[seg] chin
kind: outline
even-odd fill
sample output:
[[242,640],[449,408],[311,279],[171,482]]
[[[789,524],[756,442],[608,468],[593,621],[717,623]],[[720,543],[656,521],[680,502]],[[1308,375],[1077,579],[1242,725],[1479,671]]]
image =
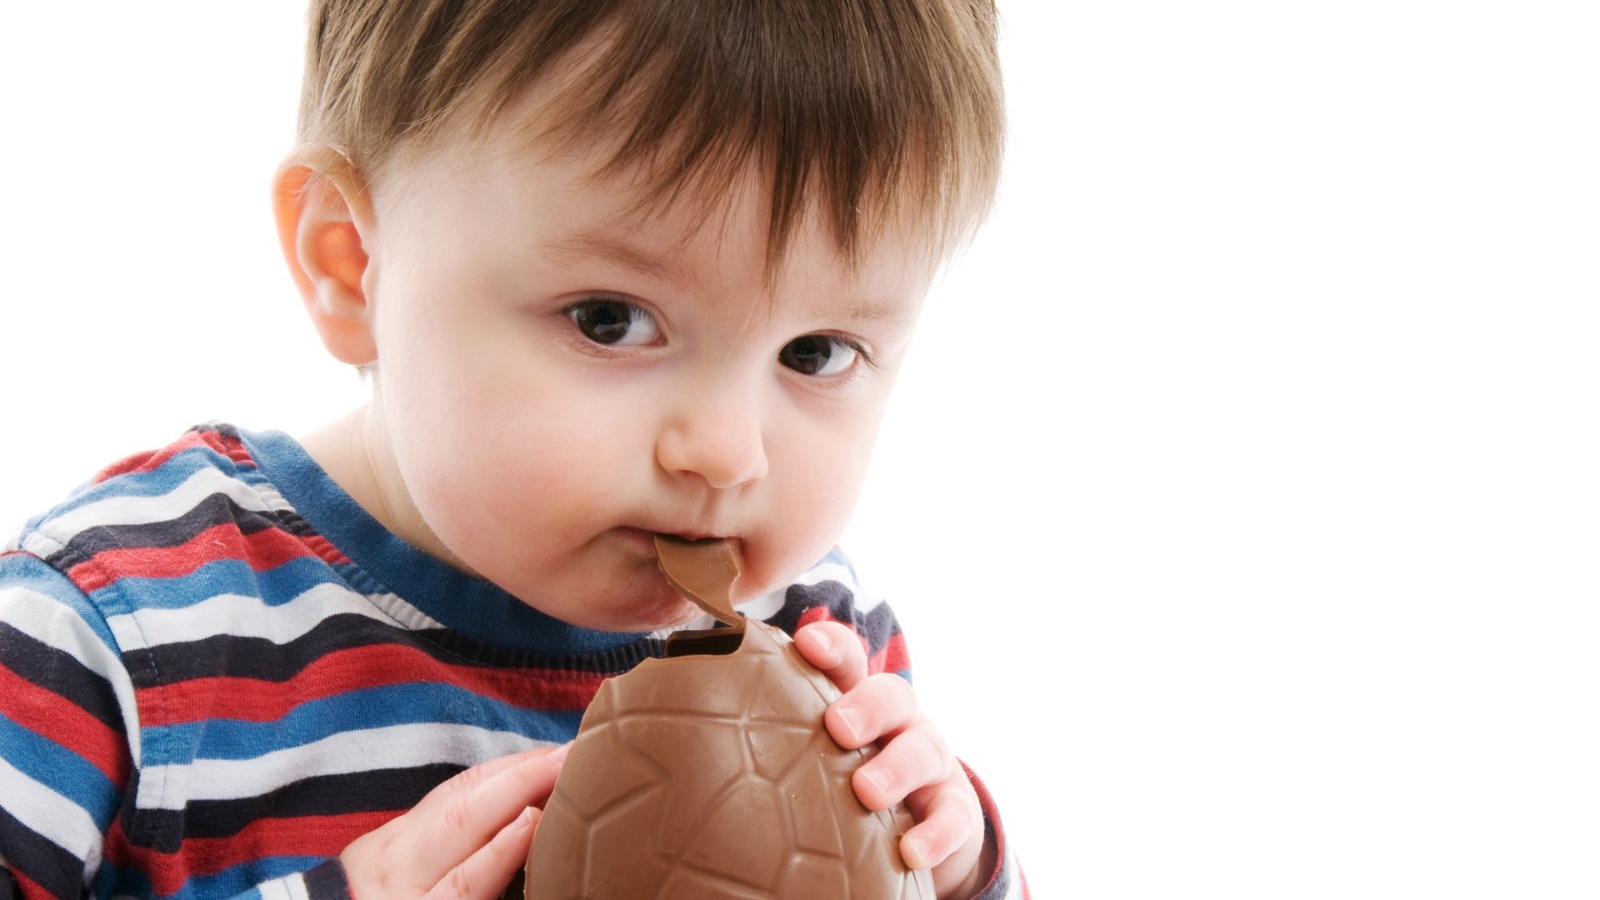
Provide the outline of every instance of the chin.
[[571,624],[599,631],[630,633],[644,633],[682,625],[700,615],[701,610],[674,593],[671,598],[652,599],[649,603],[622,609],[599,610],[597,615],[576,616]]

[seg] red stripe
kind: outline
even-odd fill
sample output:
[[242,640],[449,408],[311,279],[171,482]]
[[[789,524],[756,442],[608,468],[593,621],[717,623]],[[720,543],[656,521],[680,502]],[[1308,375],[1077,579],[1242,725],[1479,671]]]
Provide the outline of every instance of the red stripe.
[[309,532],[299,537],[312,554],[333,565],[350,564],[349,558],[323,536],[315,532]]
[[[868,655],[868,674],[876,674],[884,672],[897,673],[910,669],[910,660],[903,634],[893,634],[877,653]],[[817,606],[806,610],[798,619],[796,631],[816,622],[829,621],[839,621],[825,606]],[[864,649],[868,648],[868,640],[857,632]]]
[[362,689],[408,683],[450,683],[515,706],[556,711],[578,711],[586,708],[605,677],[597,674],[535,669],[504,670],[444,663],[415,648],[387,643],[338,651],[322,656],[285,682],[226,676],[194,679],[139,691],[139,704],[145,724],[154,726],[221,718],[261,722],[279,719],[296,707],[307,702]]
[[[1000,872],[1004,869],[1008,853],[1006,837],[996,804],[986,785],[964,761],[958,761],[978,798],[985,822],[989,823],[995,835],[996,851],[995,869],[979,894],[981,896],[992,890]],[[1031,894],[1026,878],[1019,865],[1014,864],[1012,873],[1018,880],[1021,890],[1023,900],[1031,900]]]
[[209,430],[196,430],[186,434],[173,444],[156,451],[146,451],[131,455],[101,470],[91,479],[97,484],[117,476],[131,473],[152,471],[159,468],[176,455],[191,449],[206,447],[235,462],[254,468],[255,463],[241,442],[224,436],[217,432]]
[[0,714],[81,757],[102,772],[119,790],[126,784],[130,762],[123,736],[83,709],[65,700],[62,696],[32,682],[6,667],[0,667]]
[[253,822],[236,835],[219,838],[194,838],[185,841],[179,855],[187,859],[186,868],[192,876],[213,874],[251,860],[274,856],[335,857],[352,841],[398,816],[403,810],[394,810],[336,815],[262,819]]
[[896,673],[910,669],[910,660],[903,635],[895,634],[890,637],[883,648],[869,659],[869,673],[889,672]]
[[[858,631],[856,633],[864,649],[869,651],[867,674],[876,674],[884,672],[898,673],[909,668],[910,662],[903,635],[894,634],[877,653],[871,654],[867,638]],[[824,621],[839,621],[824,605],[807,609],[798,619],[797,630],[813,623]],[[851,623],[842,623],[849,627]]]
[[54,895],[37,882],[30,878],[20,869],[10,866],[5,871],[9,872],[15,880],[20,891],[20,895],[27,900],[53,900]]
[[182,544],[170,547],[139,547],[102,551],[89,560],[72,567],[68,574],[84,592],[92,592],[126,577],[166,579],[187,575],[203,565],[220,560],[244,561],[255,572],[265,571],[291,560],[311,555],[311,549],[291,535],[273,528],[245,535],[232,523],[225,523],[203,530]]
[[[819,622],[840,622],[855,631],[854,626],[849,622],[843,621],[832,615],[831,610],[825,606],[815,606],[808,609],[797,618],[796,631],[809,625]],[[862,641],[865,648],[865,638],[857,631],[857,635]]]
[[401,810],[352,813],[340,815],[260,819],[233,836],[215,838],[189,838],[176,852],[164,853],[130,844],[118,820],[107,837],[105,854],[113,864],[146,873],[155,895],[174,895],[181,891],[189,879],[218,873],[236,865],[271,856],[298,856],[335,857],[354,839],[375,829],[399,815]]

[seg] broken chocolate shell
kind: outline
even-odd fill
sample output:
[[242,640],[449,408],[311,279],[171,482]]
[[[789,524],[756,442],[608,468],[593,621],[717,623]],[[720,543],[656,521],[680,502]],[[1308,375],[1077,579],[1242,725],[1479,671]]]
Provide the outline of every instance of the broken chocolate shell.
[[730,543],[724,539],[690,541],[658,536],[655,543],[660,571],[675,590],[722,623],[743,629],[745,620],[734,608],[731,597],[733,585],[741,572]]
[[662,567],[676,588],[714,615],[725,610],[735,627],[679,634],[669,641],[667,658],[650,660],[604,683],[583,718],[580,731],[542,816],[526,869],[526,899],[537,900],[812,900],[819,897],[858,900],[931,900],[935,895],[927,871],[906,869],[898,850],[899,836],[914,823],[903,807],[874,813],[860,804],[850,784],[851,775],[876,749],[844,750],[823,729],[822,713],[839,694],[827,677],[806,662],[783,631],[736,615],[727,599],[738,569],[726,545],[657,542]]

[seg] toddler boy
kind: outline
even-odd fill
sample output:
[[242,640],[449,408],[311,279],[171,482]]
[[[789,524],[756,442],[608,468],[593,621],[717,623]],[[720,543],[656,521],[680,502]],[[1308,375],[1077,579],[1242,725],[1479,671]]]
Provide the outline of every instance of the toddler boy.
[[209,424],[162,450],[126,459],[26,527],[0,559],[0,844],[5,890],[26,897],[496,897],[522,864],[569,739],[601,680],[660,653],[667,633],[699,622],[655,568],[654,535],[729,538],[741,561],[741,610],[782,626],[844,692],[825,722],[842,746],[881,745],[852,781],[868,808],[905,801],[919,821],[900,844],[907,865],[931,868],[940,897],[1023,896],[991,806],[914,703],[900,631],[888,607],[863,596],[833,544],[848,519],[882,412],[933,272],[949,248],[973,228],[994,193],[1001,122],[993,5],[977,0],[825,0],[771,5],[705,0],[317,0],[312,7],[299,146],[279,172],[275,208],[286,259],[326,349],[371,377],[370,402],[302,440]]

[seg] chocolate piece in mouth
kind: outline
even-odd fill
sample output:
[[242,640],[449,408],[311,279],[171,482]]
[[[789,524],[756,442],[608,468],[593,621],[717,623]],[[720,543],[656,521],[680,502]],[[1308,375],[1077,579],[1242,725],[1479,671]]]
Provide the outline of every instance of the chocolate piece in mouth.
[[720,621],[736,628],[744,628],[744,618],[734,610],[731,595],[732,586],[740,575],[740,568],[730,541],[724,538],[711,538],[694,541],[658,534],[654,537],[659,567],[670,584],[683,596]]
[[877,747],[844,750],[823,727],[823,714],[840,693],[826,675],[809,665],[781,629],[735,614],[729,596],[739,573],[738,555],[728,539],[689,541],[659,535],[655,540],[660,567],[672,585],[707,612],[735,627],[673,634],[663,659],[649,659],[600,685],[545,809],[526,864],[526,900],[637,900],[659,896],[700,900],[931,900],[935,895],[928,871],[906,869],[897,846],[915,819],[901,806],[874,812],[861,805],[853,790],[852,776]]

